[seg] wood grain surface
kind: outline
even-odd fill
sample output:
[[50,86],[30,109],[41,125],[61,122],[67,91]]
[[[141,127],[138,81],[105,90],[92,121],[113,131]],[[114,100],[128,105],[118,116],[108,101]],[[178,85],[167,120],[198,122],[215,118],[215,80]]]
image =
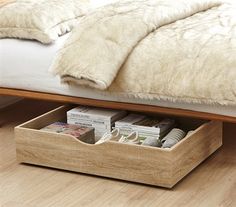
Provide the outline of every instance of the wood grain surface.
[[114,142],[108,142],[97,145],[92,145],[86,144],[69,135],[46,132],[38,130],[52,123],[66,119],[66,112],[71,108],[62,106],[22,124],[15,129],[15,134],[17,157],[19,162],[33,164],[85,173],[147,184],[171,188],[192,170],[208,157],[222,145],[222,123],[214,121],[205,123],[198,127],[198,121],[191,120],[192,126],[188,130],[195,128],[195,131],[176,145],[173,149],[165,149],[135,145],[131,145]]
[[117,207],[154,207],[158,206],[167,207],[213,207],[217,206],[226,207],[236,207],[236,124],[224,124],[224,143],[222,148],[216,153],[215,153],[183,180],[171,190],[170,190],[110,179],[103,178],[70,172],[37,167],[29,165],[18,164],[16,160],[14,136],[13,130],[15,126],[43,113],[58,105],[39,101],[29,101],[27,100],[7,109],[0,111],[0,122],[2,122],[0,129],[0,207],[7,207],[76,207],[80,206],[87,207],[104,207],[108,206]]

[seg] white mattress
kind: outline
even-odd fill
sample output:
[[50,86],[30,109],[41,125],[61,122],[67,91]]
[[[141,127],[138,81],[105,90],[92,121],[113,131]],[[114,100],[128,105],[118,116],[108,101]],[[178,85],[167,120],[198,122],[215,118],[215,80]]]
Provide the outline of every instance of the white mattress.
[[124,98],[108,95],[102,95],[91,89],[75,86],[62,85],[60,82],[59,77],[55,77],[48,72],[48,69],[57,51],[65,41],[68,35],[59,38],[57,42],[51,45],[46,46],[34,41],[11,39],[0,39],[0,87],[14,88],[51,93],[81,97],[104,100],[143,104],[185,109],[229,116],[236,117],[236,106],[224,106],[200,104],[178,103],[174,103],[165,101],[151,100],[147,100]]

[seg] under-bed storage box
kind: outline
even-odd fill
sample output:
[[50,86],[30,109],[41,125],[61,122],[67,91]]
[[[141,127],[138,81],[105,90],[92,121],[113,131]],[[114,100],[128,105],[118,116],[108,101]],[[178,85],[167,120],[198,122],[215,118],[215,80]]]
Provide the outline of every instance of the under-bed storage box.
[[90,145],[80,141],[73,136],[40,131],[38,130],[54,122],[65,120],[67,111],[72,108],[69,106],[62,106],[15,128],[17,158],[19,162],[39,165],[79,172],[108,177],[131,181],[160,186],[171,188],[172,187],[222,145],[222,123],[215,121],[205,122],[201,120],[180,118],[178,121],[190,129],[195,129],[193,133],[185,138],[171,149],[165,149],[135,145],[130,145],[111,141],[103,143],[99,145]]

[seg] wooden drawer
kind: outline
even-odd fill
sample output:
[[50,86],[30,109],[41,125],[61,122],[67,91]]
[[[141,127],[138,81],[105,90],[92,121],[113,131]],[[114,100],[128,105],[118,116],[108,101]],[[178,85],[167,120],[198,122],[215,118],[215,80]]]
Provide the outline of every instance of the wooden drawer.
[[66,117],[66,112],[73,107],[70,106],[63,106],[56,109],[23,124],[15,128],[16,149],[18,162],[27,163],[62,169],[119,179],[160,186],[171,188],[186,175],[215,151],[222,145],[222,123],[215,121],[203,122],[205,121],[194,119],[181,118],[177,120],[189,129],[195,129],[193,133],[185,138],[171,149],[164,149],[145,146],[131,145],[115,142],[106,142],[99,145],[90,145],[80,141],[73,136],[41,131],[38,130],[56,121],[63,121]]

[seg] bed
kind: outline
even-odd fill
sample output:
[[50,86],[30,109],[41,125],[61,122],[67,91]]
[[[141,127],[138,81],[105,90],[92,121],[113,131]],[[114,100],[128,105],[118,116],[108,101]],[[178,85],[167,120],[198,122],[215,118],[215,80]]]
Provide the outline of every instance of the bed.
[[[152,99],[142,98],[126,97],[117,95],[92,88],[86,87],[81,85],[63,84],[61,82],[63,75],[59,76],[54,76],[48,71],[53,62],[55,62],[57,52],[64,44],[67,41],[70,47],[69,34],[58,38],[53,44],[45,45],[33,40],[23,40],[6,38],[0,40],[0,95],[5,95],[48,100],[110,108],[123,109],[134,111],[168,114],[182,116],[195,117],[214,120],[220,120],[232,122],[236,122],[236,108],[235,104],[231,105],[217,104],[208,104],[205,102],[195,102],[175,100],[170,102],[166,99],[156,98]],[[163,8],[161,2],[144,0],[136,2],[128,1],[127,5],[122,3],[112,6],[105,7],[96,13],[88,15],[88,26],[91,19],[96,22],[100,17],[109,19],[110,29],[114,27],[114,32],[119,28],[125,29],[128,33],[130,26],[126,22],[134,17],[140,20],[134,22],[134,31],[139,31],[139,26],[149,24],[149,30],[146,35],[146,29],[142,28],[141,36],[137,38],[137,44],[144,36],[148,37],[155,29],[157,36],[160,35],[159,31],[165,33],[161,28],[165,28],[168,32],[169,25],[171,30],[182,27],[181,18],[188,26],[188,19],[192,18],[191,25],[198,25],[202,29],[201,19],[210,17],[213,10],[213,17],[218,14],[213,7],[218,5],[218,1],[194,1],[188,4],[193,6],[186,7],[185,0],[176,5],[179,9],[174,6],[172,1],[165,1],[166,6]],[[139,13],[129,14],[123,19],[122,14],[120,17],[120,27],[113,23],[109,15],[114,13],[116,18],[121,13],[125,14],[131,8],[142,8]],[[95,8],[107,3],[117,1],[115,0],[100,1],[99,6],[93,2]],[[79,35],[85,25],[86,32],[86,17],[83,25],[82,23],[77,29]],[[113,44],[119,42],[118,39],[108,38],[108,44]],[[89,36],[83,31],[84,45],[87,44]],[[233,20],[234,15],[230,14],[231,9],[227,9],[221,8],[231,15]],[[138,49],[137,45],[134,44],[127,53],[129,56],[132,47]],[[82,42],[76,43],[78,52],[81,47],[80,43]],[[115,58],[113,57],[110,65],[113,67]],[[148,11],[149,16],[142,14],[143,11]],[[210,29],[207,33],[213,35],[214,31]],[[126,42],[126,38],[121,35],[122,42]],[[85,46],[88,55],[90,55],[89,48]],[[213,26],[208,28],[213,28],[220,22],[214,23]],[[196,23],[194,17],[193,13],[200,13],[196,15]],[[90,41],[95,41],[92,33]],[[94,49],[93,44],[91,44],[91,53]],[[93,61],[98,53],[94,52]],[[119,32],[115,32],[114,37],[118,36]],[[108,52],[108,54],[116,54],[117,52]],[[203,11],[208,10],[209,13],[206,12],[204,17]],[[165,20],[165,16],[172,17],[169,19]],[[148,7],[142,11],[145,4]],[[84,50],[81,50],[81,55],[84,55]],[[59,69],[64,67],[59,63]],[[128,57],[124,54],[124,61]],[[100,71],[106,70],[102,66]],[[164,10],[166,15],[161,15]],[[95,34],[98,31],[95,26]],[[97,46],[99,52],[101,47]],[[71,53],[75,54],[73,48]],[[108,32],[108,36],[113,35]],[[128,38],[130,42],[133,38]],[[119,48],[125,48],[125,44],[123,46]],[[219,50],[219,45],[215,48]],[[111,67],[107,67],[108,72]],[[153,67],[143,67],[147,69]],[[153,51],[162,51],[159,49]],[[153,60],[157,59],[155,55]],[[138,85],[135,80],[135,86]],[[191,31],[192,27],[187,30]],[[168,43],[171,38],[167,39]],[[157,23],[154,19],[158,19]],[[103,28],[101,20],[101,28]],[[170,65],[168,61],[166,65]],[[141,53],[144,50],[140,49]],[[173,22],[173,29],[171,27]],[[167,57],[170,55],[163,55]],[[151,77],[152,81],[155,79]]]
[[[58,50],[68,38],[68,33],[67,35],[60,37],[56,43],[51,45],[43,45],[35,41],[12,39],[0,39],[0,95],[7,95],[48,100],[74,103],[90,105],[101,107],[143,111],[144,112],[156,112],[160,113],[202,118],[207,119],[214,119],[232,122],[236,122],[236,106],[209,105],[207,104],[192,104],[184,102],[174,102],[155,100],[147,100],[135,98],[126,98],[110,95],[112,94],[101,94],[99,91],[80,86],[61,84],[59,77],[54,76],[48,72],[48,69],[53,60]],[[21,69],[21,73],[17,72]]]

